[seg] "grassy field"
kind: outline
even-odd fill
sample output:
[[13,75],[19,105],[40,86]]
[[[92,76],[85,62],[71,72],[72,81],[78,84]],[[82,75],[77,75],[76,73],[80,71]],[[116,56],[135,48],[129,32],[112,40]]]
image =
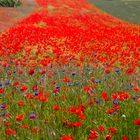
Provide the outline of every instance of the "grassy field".
[[138,0],[87,0],[98,7],[104,11],[108,13],[124,20],[125,21],[132,22],[130,23],[140,24],[140,1]]

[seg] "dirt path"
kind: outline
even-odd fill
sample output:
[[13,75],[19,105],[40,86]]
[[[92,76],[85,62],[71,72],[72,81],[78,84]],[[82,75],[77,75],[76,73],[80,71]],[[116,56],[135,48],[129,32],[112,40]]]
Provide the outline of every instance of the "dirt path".
[[34,0],[22,0],[22,6],[15,8],[8,8],[0,7],[0,32],[4,31],[10,27],[14,26],[15,24],[26,16],[32,13],[35,9],[36,7],[37,9],[37,5]]
[[131,22],[135,24],[139,24],[140,26],[140,0],[87,0],[96,6],[100,8],[104,11],[112,15],[122,19],[126,21]]

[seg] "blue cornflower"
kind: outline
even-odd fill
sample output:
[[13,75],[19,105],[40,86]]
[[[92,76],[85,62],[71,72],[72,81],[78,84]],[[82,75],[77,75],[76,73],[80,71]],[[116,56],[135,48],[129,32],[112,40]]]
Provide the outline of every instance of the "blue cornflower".
[[3,86],[1,82],[0,85],[1,88]]
[[99,102],[100,104],[100,100],[96,100],[97,105]]
[[38,92],[34,92],[34,95],[37,96],[40,94]]
[[6,109],[6,105],[1,105],[0,108],[2,109]]
[[119,102],[118,100],[114,100],[113,103],[114,104],[116,105],[120,103]]
[[4,83],[7,85],[9,85],[11,83],[8,81]]
[[29,118],[32,119],[36,118],[36,114],[31,114],[30,113]]
[[55,86],[56,89],[60,89],[60,86]]
[[101,83],[101,81],[99,80],[95,80],[95,83]]
[[113,71],[117,72],[120,72],[120,69],[116,69]]
[[62,70],[62,73],[65,73],[65,70]]
[[74,72],[72,72],[72,76],[75,76],[77,74]]

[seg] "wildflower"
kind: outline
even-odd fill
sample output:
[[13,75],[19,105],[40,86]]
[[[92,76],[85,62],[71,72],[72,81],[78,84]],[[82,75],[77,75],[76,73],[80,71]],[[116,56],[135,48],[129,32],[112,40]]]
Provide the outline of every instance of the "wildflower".
[[31,69],[29,72],[29,75],[33,75],[34,74],[34,70]]
[[23,86],[19,89],[23,92],[26,91],[28,89],[27,86]]
[[140,126],[140,119],[136,119],[138,120],[134,120],[134,124],[138,126]]
[[75,139],[71,136],[61,136],[61,140],[73,140]]
[[138,87],[136,87],[133,89],[135,92],[139,92],[140,90]]
[[34,96],[38,96],[39,94],[39,92],[34,92]]
[[100,100],[96,100],[96,103],[99,104],[100,102]]
[[22,124],[22,126],[21,127],[25,129],[28,129],[30,127],[28,125]]
[[60,89],[60,86],[55,86],[56,89]]
[[115,100],[114,99],[113,104],[117,104],[115,105],[119,104],[119,101]]
[[29,118],[32,119],[36,118],[36,114],[31,114],[30,113]]
[[105,131],[105,127],[103,126],[99,126],[98,128],[99,132],[104,132]]
[[96,85],[97,84],[102,82],[101,81],[97,79],[98,80],[95,80]]
[[6,119],[7,118],[11,119],[12,117],[13,116],[9,113],[7,113],[6,115]]
[[106,71],[105,69],[105,74],[109,74],[110,72],[111,71],[107,69]]
[[75,127],[80,127],[82,124],[82,122],[77,122],[72,125]]
[[122,118],[126,118],[126,115],[124,114],[122,114]]
[[93,140],[97,138],[98,138],[98,132],[95,130],[90,130],[90,133],[89,140]]
[[3,86],[1,82],[0,85],[1,88]]
[[3,109],[7,109],[7,105],[1,105],[0,108]]
[[70,82],[70,79],[65,76],[63,80],[64,83],[66,83]]
[[58,94],[59,90],[58,89],[54,89],[52,92],[56,95]]
[[114,71],[118,73],[119,71],[120,73],[120,69],[115,69]]
[[21,84],[19,83],[21,82],[16,81],[18,82],[14,82],[13,85],[15,87]]
[[106,136],[105,140],[112,140],[112,139],[111,135],[106,135]]
[[122,140],[128,140],[128,139],[124,134],[122,137]]
[[4,83],[7,85],[9,85],[11,83],[8,81]]
[[29,94],[25,95],[25,97],[29,99],[33,99],[33,95]]
[[35,91],[39,90],[38,89],[38,87],[39,86],[36,85],[32,86],[32,90]]
[[7,127],[5,134],[6,132],[6,136],[16,136],[16,131],[14,129],[8,128]]
[[87,118],[83,115],[81,115],[80,114],[79,119],[84,120]]
[[38,133],[41,132],[41,129],[39,128],[33,128],[30,130],[34,133]]
[[72,72],[72,76],[75,76],[77,74],[74,72]]
[[116,134],[116,128],[110,128],[109,130],[112,134]]
[[84,87],[84,91],[91,91],[93,89],[89,86],[85,86],[87,87]]
[[43,69],[40,73],[41,75],[42,73],[42,75],[46,73],[45,69],[44,71]]
[[56,134],[53,130],[51,133],[52,136],[55,136]]
[[52,108],[56,111],[60,110],[61,108],[59,106],[55,106]]
[[16,116],[16,121],[20,121],[24,120],[24,114],[20,114],[22,115]]
[[23,101],[19,101],[18,104],[18,106],[23,106],[24,104],[24,102]]
[[109,95],[105,92],[102,92],[101,97],[103,98],[105,98]]
[[0,94],[3,94],[4,92],[4,88],[0,88]]

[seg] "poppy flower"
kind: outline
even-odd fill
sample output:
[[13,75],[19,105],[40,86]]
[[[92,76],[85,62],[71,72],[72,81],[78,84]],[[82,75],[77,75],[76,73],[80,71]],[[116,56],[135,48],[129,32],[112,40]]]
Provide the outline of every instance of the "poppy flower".
[[60,106],[55,106],[52,108],[56,111],[59,111],[61,109]]
[[97,138],[98,138],[98,132],[95,130],[90,130],[90,133],[89,140],[93,140]]
[[116,134],[116,128],[109,128],[109,132],[113,134]]
[[134,124],[138,126],[140,126],[140,119],[136,119],[138,120],[134,120]]
[[24,104],[24,102],[23,101],[19,101],[18,104],[18,106],[23,106]]
[[106,135],[106,136],[105,140],[112,140],[112,139],[111,135]]
[[26,86],[21,86],[20,90],[23,92],[24,92],[29,88]]
[[103,126],[99,126],[98,128],[99,132],[104,132],[105,131],[105,127]]
[[124,134],[122,137],[122,140],[129,140]]
[[82,126],[82,122],[77,122],[73,124],[74,127],[78,127]]
[[16,131],[15,130],[11,128],[7,128],[5,134],[6,132],[6,136],[16,136]]
[[75,139],[71,136],[61,136],[61,140],[73,140]]
[[78,117],[80,118],[78,119],[84,120],[87,118],[83,115],[82,115]]
[[20,121],[24,120],[24,114],[19,114],[21,115],[16,116],[16,121]]
[[34,70],[32,68],[29,72],[29,75],[33,75],[34,74]]

